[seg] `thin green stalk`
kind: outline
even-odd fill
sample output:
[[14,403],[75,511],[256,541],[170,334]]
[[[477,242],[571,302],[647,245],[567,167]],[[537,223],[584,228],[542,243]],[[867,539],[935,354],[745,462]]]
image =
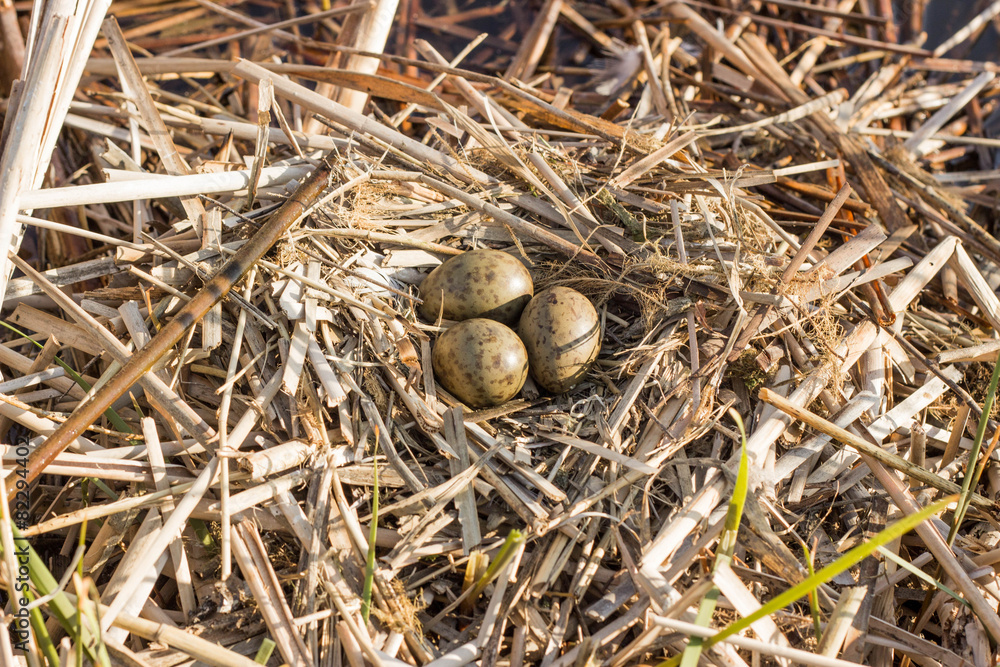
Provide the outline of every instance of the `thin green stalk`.
[[379,504],[379,495],[377,459],[373,459],[373,472],[374,480],[373,487],[371,524],[369,533],[368,550],[366,560],[365,576],[363,584],[361,613],[362,613],[363,622],[367,624],[370,614],[372,590],[375,568],[375,558]]
[[[92,579],[88,579],[86,582],[85,592],[89,595],[91,604],[87,609],[88,612],[87,621],[91,623],[97,642],[97,648],[98,654],[102,662],[110,662],[110,658],[108,654],[107,648],[103,640],[102,627],[100,594]],[[82,557],[80,561],[82,564]]]
[[878,550],[881,555],[909,572],[914,576],[922,580],[947,594],[952,597],[955,601],[969,609],[972,609],[971,604],[958,593],[946,586],[938,579],[931,576],[908,561],[900,557],[895,553],[881,546]]
[[[870,540],[855,547],[832,563],[789,589],[779,594],[763,605],[755,612],[731,624],[703,642],[703,648],[708,648],[748,628],[757,621],[793,603],[843,572],[854,566],[879,548],[902,536],[931,516],[942,511],[951,503],[956,501],[957,496],[949,496],[899,520],[876,535]],[[678,667],[683,656],[679,655],[660,663],[659,667]]]
[[133,408],[139,416],[140,421],[146,417],[134,394],[131,392],[129,392],[129,397],[133,406]]
[[76,617],[77,627],[80,628],[80,635],[73,638],[75,643],[74,649],[75,657],[75,667],[83,667],[83,661],[84,647],[82,639],[82,635],[84,626],[84,622],[83,618],[84,612],[83,604],[86,599],[82,596],[78,595],[77,600]]
[[[722,569],[730,567],[736,544],[738,531],[748,492],[748,472],[749,466],[746,448],[746,436],[742,419],[737,411],[730,409],[729,413],[737,425],[741,436],[740,462],[732,497],[729,504],[726,520],[712,572],[713,576]],[[701,601],[695,623],[704,627],[709,627],[720,595],[719,587],[714,585]],[[696,667],[704,647],[705,638],[692,636],[681,657],[680,667]]]
[[[83,640],[82,633],[86,622],[84,618],[84,603],[86,599],[81,590],[77,590],[77,611],[76,620],[78,625],[81,630],[81,635],[76,638],[76,667],[83,667]],[[87,519],[84,519],[80,527],[78,542],[78,547],[82,550],[86,550]],[[83,586],[87,585],[83,578],[84,573],[83,566],[83,558],[77,559],[77,567],[76,572],[77,576],[76,581]],[[88,498],[87,488],[82,487],[84,501]]]
[[[813,619],[814,632],[817,642],[821,641],[822,634],[821,615],[817,595],[811,590],[808,594],[808,599],[811,615]],[[809,576],[815,576],[813,556],[807,545],[804,543],[802,544]]]
[[508,535],[497,556],[474,586],[468,598],[473,600],[477,599],[493,579],[498,576],[503,569],[517,553],[517,549],[525,542],[526,536],[517,529],[512,529]]
[[[30,609],[29,614],[29,621],[36,641],[46,660],[50,667],[59,667],[60,663],[58,652],[49,634],[45,624],[45,620],[39,608],[35,607]],[[25,596],[28,600],[29,604],[36,599],[35,595],[30,591],[25,591]]]
[[[90,391],[91,387],[76,371],[58,357],[55,357],[53,361],[63,368],[71,379],[85,391]],[[104,414],[115,429],[122,433],[133,434],[132,430],[110,406]],[[34,340],[24,332],[6,322],[0,321],[0,325],[9,329],[34,345],[40,349],[44,346]]]
[[102,479],[90,477],[92,478],[84,478],[95,485],[99,489],[105,493],[112,501],[116,501],[120,499],[119,494],[115,493]]
[[[699,606],[699,610],[694,623],[700,626],[709,627],[721,593],[719,587],[713,584],[710,590],[706,593]],[[703,650],[705,638],[698,636],[692,636],[681,657],[680,663],[681,667],[693,667],[697,664]]]
[[205,522],[199,519],[192,519],[188,522],[202,546],[207,551],[212,554],[218,553],[220,548],[214,540]]
[[102,644],[96,646],[95,637],[86,627],[76,622],[76,607],[62,591],[58,589],[58,582],[48,569],[41,558],[30,545],[29,542],[12,522],[11,527],[16,546],[27,549],[29,576],[32,584],[41,596],[54,595],[47,603],[48,610],[58,621],[70,636],[79,637],[88,658],[92,663],[106,667],[110,667],[110,661]]
[[971,493],[975,487],[973,482],[978,482],[978,477],[976,473],[979,455],[1000,380],[1000,357],[995,363],[990,383],[984,400],[983,407],[972,448],[970,452],[961,491],[947,542],[949,546],[953,545],[970,503]]
[[737,535],[748,493],[749,462],[746,447],[746,436],[741,416],[734,410],[730,409],[729,413],[737,425],[741,436],[741,450],[739,467],[732,497],[728,508],[725,529],[720,540],[720,548],[715,567],[730,565],[737,541]]

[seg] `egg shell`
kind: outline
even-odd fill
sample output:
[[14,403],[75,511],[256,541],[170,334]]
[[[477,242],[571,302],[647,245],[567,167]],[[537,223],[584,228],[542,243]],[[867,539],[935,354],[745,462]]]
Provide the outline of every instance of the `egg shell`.
[[[529,272],[520,261],[506,253],[490,249],[476,249],[450,258],[432,271],[420,286],[422,302],[419,312],[426,321],[435,322],[440,314],[444,319],[458,321],[476,318],[485,318],[498,321],[512,327],[516,325],[523,309],[533,295],[533,283]],[[442,297],[445,305],[442,311]]]
[[436,379],[453,395],[467,405],[474,408],[490,407],[504,403],[516,396],[523,386],[528,374],[528,358],[524,345],[512,329],[496,321],[482,318],[474,318],[456,324],[443,333],[436,342],[432,354],[432,362]]
[[533,297],[523,312],[519,326],[519,334],[527,350],[531,374],[537,383],[550,392],[559,393],[568,391],[581,382],[599,353],[601,340],[599,318],[596,310],[587,297],[571,288],[556,286],[542,291]]

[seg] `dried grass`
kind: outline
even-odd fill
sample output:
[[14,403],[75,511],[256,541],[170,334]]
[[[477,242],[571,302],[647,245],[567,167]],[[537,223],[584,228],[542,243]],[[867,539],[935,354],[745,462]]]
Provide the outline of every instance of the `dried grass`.
[[[95,43],[102,4],[75,16],[63,2],[43,16],[17,4],[0,7],[0,41],[39,92],[14,84],[6,103],[0,229],[25,243],[2,274],[6,318],[39,344],[4,329],[0,353],[6,393],[0,394],[0,440],[30,439],[33,455],[3,450],[8,492],[20,476],[32,479],[28,537],[57,580],[82,542],[84,571],[41,611],[48,619],[93,586],[112,665],[249,665],[268,637],[278,645],[268,664],[486,666],[680,664],[691,637],[709,633],[701,664],[991,666],[999,639],[995,424],[989,421],[980,462],[968,457],[992,374],[1000,315],[995,121],[1000,111],[994,64],[969,60],[961,39],[988,39],[999,1],[934,52],[919,46],[920,16],[891,15],[898,3],[571,3],[304,5],[122,2]],[[602,352],[584,382],[567,394],[550,396],[532,383],[507,405],[471,411],[434,380],[430,350],[449,322],[423,322],[416,313],[422,278],[447,257],[478,247],[494,247],[524,261],[538,290],[559,284],[586,294],[602,318]],[[982,464],[953,547],[945,540],[951,509],[883,547],[924,571],[919,580],[879,552],[816,587],[814,606],[804,599],[755,621],[741,638],[715,636],[809,576],[805,544],[817,570],[955,489]],[[740,461],[745,446],[750,487],[730,569],[714,567]],[[66,641],[33,633],[26,659],[35,666],[84,644],[73,630]],[[720,598],[711,618],[697,618],[702,599],[714,590]],[[56,356],[81,374],[90,394],[55,364]],[[0,570],[6,593],[14,584],[8,557]],[[13,72],[0,66],[0,89],[11,89]],[[0,662],[17,652],[0,638]],[[743,441],[732,412],[748,426]]]

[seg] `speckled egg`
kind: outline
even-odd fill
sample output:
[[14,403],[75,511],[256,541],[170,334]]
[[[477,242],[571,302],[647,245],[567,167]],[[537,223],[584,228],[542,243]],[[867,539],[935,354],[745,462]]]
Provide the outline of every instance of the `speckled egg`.
[[426,321],[435,322],[440,313],[444,319],[459,321],[475,318],[485,318],[495,320],[514,327],[523,309],[533,295],[533,284],[529,272],[517,259],[506,253],[490,249],[476,249],[450,258],[432,271],[420,286],[421,299],[420,314]]
[[538,384],[550,392],[559,393],[568,391],[581,382],[599,353],[601,340],[599,319],[596,309],[584,295],[570,288],[557,286],[539,292],[524,309],[519,326],[519,334],[526,348],[532,376]]
[[476,318],[463,321],[451,327],[439,337],[433,349],[432,360],[435,376],[445,389],[468,406],[478,408],[499,405],[512,399],[522,388],[528,374],[528,357],[524,346],[514,331],[505,325],[491,319]]

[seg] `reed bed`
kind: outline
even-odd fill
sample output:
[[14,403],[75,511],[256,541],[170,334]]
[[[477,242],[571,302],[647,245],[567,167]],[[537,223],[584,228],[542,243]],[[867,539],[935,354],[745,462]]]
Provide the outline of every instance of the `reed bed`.
[[[684,0],[586,2],[262,2],[60,1],[0,4],[3,152],[0,156],[0,236],[12,240],[1,274],[0,387],[2,602],[13,632],[0,634],[0,664],[199,665],[661,666],[992,667],[1000,644],[1000,458],[995,401],[1000,374],[999,91],[996,62],[976,55],[996,44],[1000,0],[942,26],[926,24],[941,2]],[[528,267],[537,289],[567,285],[589,297],[600,315],[600,355],[581,385],[555,396],[529,380],[517,398],[493,408],[470,409],[434,380],[433,344],[453,322],[418,317],[422,279],[445,259],[479,247],[505,251]]]

